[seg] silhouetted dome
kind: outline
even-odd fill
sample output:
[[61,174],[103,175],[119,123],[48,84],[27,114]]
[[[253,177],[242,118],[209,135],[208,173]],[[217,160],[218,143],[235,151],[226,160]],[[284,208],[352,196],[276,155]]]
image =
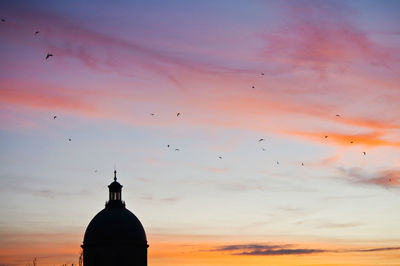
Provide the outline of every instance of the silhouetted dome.
[[84,237],[84,245],[93,245],[114,243],[139,244],[147,243],[146,235],[142,224],[134,214],[124,207],[118,207],[116,208],[106,208],[101,211],[92,219],[87,228]]
[[121,190],[122,186],[121,184],[116,181],[114,181],[108,186],[110,190],[110,191],[114,191]]
[[141,223],[137,217],[125,207],[125,203],[122,199],[122,185],[117,182],[116,169],[114,172],[114,181],[108,186],[109,190],[109,200],[105,203],[105,208],[96,215],[90,222],[85,233],[82,247],[83,251],[83,266],[147,266],[147,250],[148,246],[145,232]]

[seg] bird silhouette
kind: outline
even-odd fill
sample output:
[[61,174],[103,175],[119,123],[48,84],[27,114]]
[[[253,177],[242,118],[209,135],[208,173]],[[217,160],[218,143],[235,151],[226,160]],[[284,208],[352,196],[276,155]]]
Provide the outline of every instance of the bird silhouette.
[[34,35],[35,33],[35,35],[39,34],[39,31],[35,31]]
[[350,144],[353,144],[355,142],[351,141],[350,140]]
[[262,151],[265,151],[265,149],[266,148],[262,147]]
[[220,159],[222,159],[222,156],[217,157]]
[[338,114],[336,114],[336,117],[342,117]]
[[4,20],[2,17],[1,22],[5,22],[5,18]]
[[262,138],[258,140],[260,141],[258,142],[261,142],[265,140]]
[[363,154],[366,155],[366,152],[364,150]]
[[169,148],[170,146],[168,143],[167,147]]
[[180,114],[180,112],[178,112],[176,116],[178,117]]
[[151,116],[154,116],[156,114],[152,113],[151,112]]
[[252,86],[253,90],[255,87],[256,86]]
[[94,170],[95,173],[99,172],[97,171],[99,170]]
[[70,138],[67,140],[72,141],[72,139]]
[[54,117],[53,115],[53,119],[56,119],[57,118],[56,114]]
[[277,161],[278,166],[279,165],[279,161]]
[[47,54],[45,59],[47,60],[49,58],[53,56],[54,55],[49,53]]
[[328,138],[327,134],[326,136],[325,134],[325,138]]
[[264,75],[263,71],[261,74],[262,75]]
[[301,163],[302,166],[304,166],[304,163]]
[[180,151],[180,149],[175,149],[175,151]]

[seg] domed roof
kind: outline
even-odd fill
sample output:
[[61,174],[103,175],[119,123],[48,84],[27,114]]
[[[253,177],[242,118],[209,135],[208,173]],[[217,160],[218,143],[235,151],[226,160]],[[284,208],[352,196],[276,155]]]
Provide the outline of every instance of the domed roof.
[[121,190],[123,186],[119,183],[117,181],[117,175],[116,177],[117,172],[118,171],[114,170],[114,181],[108,186],[109,188],[110,193],[112,191],[121,191]]
[[121,191],[122,185],[116,181],[114,181],[108,186],[110,190],[111,191]]
[[147,238],[142,224],[134,214],[124,207],[107,207],[101,211],[92,219],[87,228],[84,237],[84,245],[92,245],[116,243],[120,244],[124,243],[127,244],[132,243],[143,244],[147,244]]

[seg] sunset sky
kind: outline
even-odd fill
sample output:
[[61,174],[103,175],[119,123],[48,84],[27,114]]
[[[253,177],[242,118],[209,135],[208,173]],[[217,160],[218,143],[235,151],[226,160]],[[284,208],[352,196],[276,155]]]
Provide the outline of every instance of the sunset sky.
[[[127,206],[143,223],[149,242],[149,266],[282,265],[400,265],[400,1],[244,1],[232,0],[188,1],[22,1],[2,0],[0,6],[0,73],[0,266],[27,265],[37,256],[38,266],[77,264],[86,225],[104,207],[115,166]],[[54,55],[46,60],[47,53]]]

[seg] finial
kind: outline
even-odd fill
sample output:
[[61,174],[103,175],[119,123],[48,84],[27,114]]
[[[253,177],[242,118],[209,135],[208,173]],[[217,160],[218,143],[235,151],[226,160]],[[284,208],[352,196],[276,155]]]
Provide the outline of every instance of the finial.
[[116,175],[117,171],[115,169],[114,172],[114,181],[118,180],[117,179]]

